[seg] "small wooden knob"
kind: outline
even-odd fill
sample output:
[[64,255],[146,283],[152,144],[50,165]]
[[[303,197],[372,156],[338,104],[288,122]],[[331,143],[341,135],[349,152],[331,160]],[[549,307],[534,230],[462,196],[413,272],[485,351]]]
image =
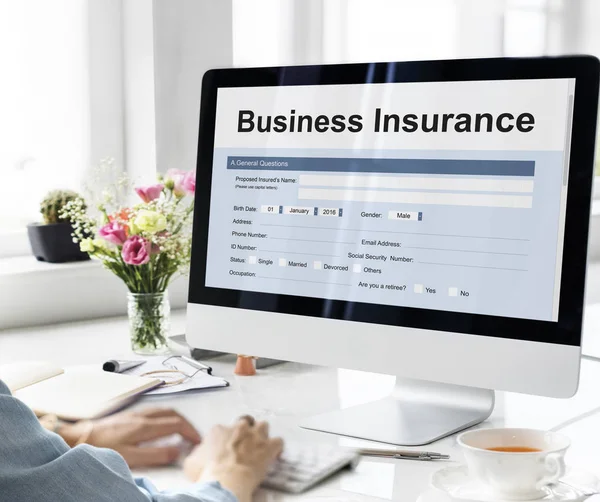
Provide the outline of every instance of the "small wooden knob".
[[256,374],[254,358],[250,356],[238,355],[234,372],[236,375],[243,376],[252,376]]

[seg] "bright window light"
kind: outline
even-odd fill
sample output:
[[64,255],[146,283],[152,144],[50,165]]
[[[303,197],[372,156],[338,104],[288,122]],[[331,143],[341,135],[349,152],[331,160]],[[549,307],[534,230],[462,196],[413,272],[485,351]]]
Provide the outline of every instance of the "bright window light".
[[430,59],[442,59],[456,57],[457,49],[457,10],[455,2],[446,0],[422,0],[418,2],[412,2],[392,0],[347,0],[346,57],[348,61],[388,61]]
[[504,36],[504,51],[506,56],[538,56],[546,53],[546,16],[545,12],[541,12],[522,10],[508,10],[505,15]]
[[22,229],[25,224],[38,218],[37,209],[39,200],[47,190],[54,188],[80,188],[83,171],[87,136],[86,75],[85,12],[83,3],[70,0],[21,0],[0,3],[0,60],[2,64],[2,82],[0,86],[0,189],[0,233]]
[[288,26],[293,7],[293,2],[289,0],[255,0],[251,2],[244,0],[233,0],[233,62],[235,66],[272,66],[284,64],[294,64],[290,59],[290,49],[292,41],[292,33]]

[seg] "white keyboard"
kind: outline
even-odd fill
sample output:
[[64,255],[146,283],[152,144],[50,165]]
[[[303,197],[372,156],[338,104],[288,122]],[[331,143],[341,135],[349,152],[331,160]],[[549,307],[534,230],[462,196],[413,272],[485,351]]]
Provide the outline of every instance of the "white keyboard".
[[357,452],[326,445],[308,445],[286,442],[281,456],[271,468],[262,486],[290,493],[300,493],[310,488],[345,467],[354,468],[361,458]]

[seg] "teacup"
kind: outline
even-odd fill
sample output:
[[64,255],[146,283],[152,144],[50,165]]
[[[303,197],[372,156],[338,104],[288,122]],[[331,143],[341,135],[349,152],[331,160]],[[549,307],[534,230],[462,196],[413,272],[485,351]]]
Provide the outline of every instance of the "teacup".
[[544,488],[558,481],[565,473],[564,456],[570,445],[570,440],[562,434],[532,429],[504,428],[471,430],[458,436],[458,443],[462,447],[469,470],[470,476],[477,480],[494,496],[509,500],[532,500],[546,496]]

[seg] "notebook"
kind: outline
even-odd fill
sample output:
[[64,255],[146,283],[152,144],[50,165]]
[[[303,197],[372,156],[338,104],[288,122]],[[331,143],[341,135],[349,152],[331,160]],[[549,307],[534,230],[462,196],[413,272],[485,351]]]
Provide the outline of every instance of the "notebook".
[[0,366],[0,378],[9,388],[13,395],[25,403],[38,415],[53,414],[64,420],[72,420],[91,419],[106,415],[123,407],[137,396],[162,384],[160,379],[105,372],[98,368],[86,367],[77,367],[64,369],[42,362],[20,362]]

